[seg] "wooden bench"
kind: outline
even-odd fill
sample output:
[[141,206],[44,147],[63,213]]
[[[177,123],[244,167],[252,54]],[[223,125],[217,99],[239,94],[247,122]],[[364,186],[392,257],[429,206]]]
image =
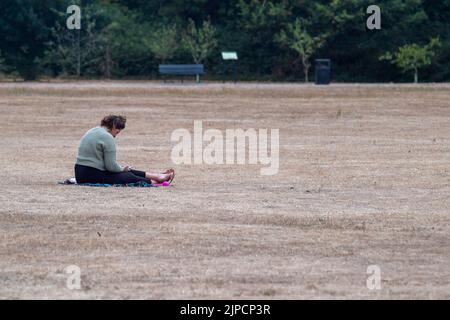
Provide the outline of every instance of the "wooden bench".
[[[159,73],[163,75],[195,75],[196,77],[196,81],[199,82],[200,80],[200,75],[204,75],[204,65],[202,64],[160,64],[159,67]],[[183,79],[182,77],[182,81],[183,83]],[[164,79],[165,83],[166,79]]]

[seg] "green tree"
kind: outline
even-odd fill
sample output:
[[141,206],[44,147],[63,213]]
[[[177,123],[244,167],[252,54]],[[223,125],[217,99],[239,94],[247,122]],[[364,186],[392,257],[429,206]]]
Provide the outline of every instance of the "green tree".
[[200,63],[204,60],[210,55],[212,51],[217,45],[217,41],[215,37],[216,30],[209,20],[203,21],[202,26],[197,28],[193,20],[189,18],[187,29],[183,37],[183,42],[186,47],[190,52],[195,63]]
[[294,1],[285,1],[275,4],[276,1],[262,0],[239,0],[236,5],[237,11],[234,17],[230,24],[229,32],[233,35],[228,41],[228,46],[233,45],[233,51],[238,51],[240,58],[240,69],[249,74],[253,74],[261,78],[261,76],[273,74],[279,67],[286,60],[279,48],[278,44],[274,42],[274,35],[285,26],[291,15],[288,2],[296,2]]
[[[408,43],[419,43],[428,39],[430,34],[439,34],[428,27],[429,18],[423,9],[425,0],[387,0],[376,2],[368,0],[333,0],[330,4],[325,5],[332,13],[331,19],[325,19],[324,22],[328,23],[332,33],[328,39],[326,45],[319,51],[324,54],[330,55],[333,65],[333,73],[337,80],[370,82],[377,81],[390,81],[398,78],[399,74],[394,65],[387,65],[379,61],[379,57],[387,51],[395,51],[398,47]],[[369,15],[365,11],[370,4],[378,4],[381,9],[381,30],[367,30],[366,21]]]
[[127,57],[131,57],[141,46],[142,35],[135,21],[136,17],[132,14],[126,15],[122,12],[121,8],[115,5],[104,6],[95,3],[82,7],[82,17],[81,30],[70,30],[65,27],[66,12],[58,12],[59,18],[52,29],[53,39],[47,43],[47,49],[41,62],[44,67],[57,71],[67,75],[102,75],[107,78],[111,78],[118,66],[119,62]]
[[7,64],[9,70],[16,70],[24,80],[35,80],[40,73],[39,66],[39,60],[43,55],[45,48],[45,44],[51,36],[50,29],[56,18],[54,12],[50,9],[56,7],[61,7],[62,3],[49,0],[2,0],[0,4],[0,36],[1,34],[0,48]]
[[157,28],[152,28],[153,30],[148,37],[144,38],[144,45],[149,48],[149,49],[155,57],[163,63],[165,63],[168,59],[172,58],[179,47],[180,40],[178,36],[178,30],[177,25],[173,24],[171,25],[160,25],[155,27]]
[[435,49],[441,45],[440,38],[432,38],[428,44],[424,46],[420,46],[416,44],[405,45],[399,48],[397,52],[393,53],[388,52],[380,57],[380,60],[384,60],[389,61],[399,67],[403,72],[414,71],[414,83],[418,83],[418,70],[422,68],[431,64],[432,60],[435,56]]
[[310,81],[308,76],[311,65],[310,60],[317,50],[324,45],[327,35],[323,34],[319,36],[313,36],[308,32],[304,26],[306,24],[298,17],[294,22],[288,24],[286,30],[282,30],[279,34],[276,35],[276,40],[280,43],[286,45],[297,53],[301,61],[303,68],[305,82]]
[[80,76],[85,65],[87,59],[91,53],[90,46],[89,46],[92,24],[88,21],[83,21],[83,30],[70,30],[68,29],[58,21],[55,22],[55,26],[51,29],[53,35],[53,39],[47,42],[47,49],[41,61],[41,65],[43,68],[50,69],[53,76],[55,76],[61,73],[67,75],[75,75]]
[[104,5],[101,3],[95,3],[84,8],[84,21],[93,26],[89,31],[88,40],[82,50],[86,49],[91,52],[86,61],[86,73],[99,74],[107,78],[111,78],[117,67],[119,61],[122,57],[120,55],[126,53],[122,48],[131,44],[135,39],[130,31],[135,29],[134,20],[130,17],[125,15],[121,8],[116,5]]

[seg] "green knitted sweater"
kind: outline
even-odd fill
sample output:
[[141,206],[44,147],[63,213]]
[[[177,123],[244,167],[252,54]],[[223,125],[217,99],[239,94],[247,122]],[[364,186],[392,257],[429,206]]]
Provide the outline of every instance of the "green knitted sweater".
[[76,163],[80,165],[91,167],[104,171],[115,172],[122,172],[124,168],[116,163],[116,149],[114,137],[103,127],[96,127],[87,131],[80,141]]

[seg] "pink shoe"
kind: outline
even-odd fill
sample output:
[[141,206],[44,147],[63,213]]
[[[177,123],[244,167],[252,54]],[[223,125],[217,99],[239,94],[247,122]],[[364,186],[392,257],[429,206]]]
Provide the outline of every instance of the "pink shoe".
[[170,185],[171,184],[167,181],[162,182],[164,183],[157,184],[153,184],[154,186],[159,187],[166,187]]

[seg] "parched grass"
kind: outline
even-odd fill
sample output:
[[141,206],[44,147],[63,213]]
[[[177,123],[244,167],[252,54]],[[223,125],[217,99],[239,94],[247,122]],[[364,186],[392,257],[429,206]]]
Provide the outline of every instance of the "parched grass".
[[[450,249],[448,141],[450,134],[449,85],[355,85],[338,84],[325,87],[295,84],[166,84],[151,82],[87,82],[56,83],[0,83],[0,167],[8,169],[0,171],[0,298],[149,299],[284,299],[351,298],[374,299],[449,298]],[[146,170],[158,170],[174,166],[170,159],[172,131],[181,127],[193,131],[193,120],[202,120],[205,128],[276,128],[280,130],[280,172],[273,177],[259,176],[259,165],[178,165],[175,183],[169,188],[128,189],[57,186],[56,181],[72,176],[78,142],[86,130],[96,125],[109,112],[127,115],[127,127],[117,139],[118,162]],[[76,264],[82,271],[82,290],[67,290],[65,267]],[[368,265],[378,265],[382,273],[382,290],[374,292],[366,287]]]
[[252,98],[259,97],[311,99],[324,97],[357,99],[361,96],[372,98],[385,94],[402,96],[406,93],[421,94],[419,93],[447,94],[450,90],[450,85],[442,84],[405,84],[401,85],[383,84],[369,84],[349,85],[335,84],[328,86],[313,87],[313,84],[265,84],[251,83],[233,84],[205,83],[197,84],[193,82],[184,84],[180,83],[144,82],[126,82],[114,81],[102,82],[100,86],[97,82],[68,82],[59,83],[50,82],[34,83],[0,83],[0,93],[6,95],[11,94],[21,96],[33,96],[37,95],[59,97],[80,97],[80,95],[94,97],[145,97],[154,95],[187,97],[192,96],[226,96],[237,94],[241,91],[245,92],[245,96]]

